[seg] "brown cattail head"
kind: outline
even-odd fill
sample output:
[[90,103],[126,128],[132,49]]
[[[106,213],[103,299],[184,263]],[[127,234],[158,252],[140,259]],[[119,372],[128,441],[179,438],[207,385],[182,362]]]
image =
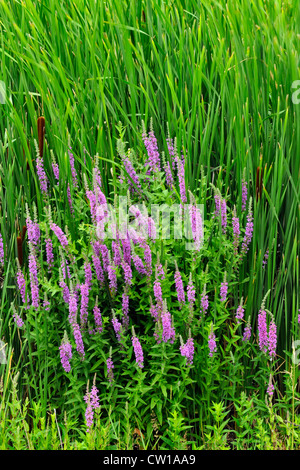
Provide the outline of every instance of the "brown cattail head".
[[21,267],[23,263],[23,255],[22,244],[22,240],[21,236],[18,236],[17,239],[17,244],[18,258],[20,265]]
[[25,226],[24,224],[22,231],[22,236],[21,234],[22,241],[23,243],[26,234],[27,228],[26,224]]
[[42,158],[43,156],[44,144],[45,126],[45,118],[42,116],[37,119],[38,136],[39,148],[40,157]]
[[263,169],[259,167],[257,167],[256,178],[256,201],[261,198],[262,193],[263,177]]

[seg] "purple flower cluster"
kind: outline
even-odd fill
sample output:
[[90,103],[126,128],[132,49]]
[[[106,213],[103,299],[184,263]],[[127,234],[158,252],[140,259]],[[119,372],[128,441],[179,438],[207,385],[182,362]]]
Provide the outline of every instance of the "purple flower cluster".
[[208,338],[209,356],[212,358],[217,349],[216,342],[216,338],[212,328],[211,327],[211,331]]
[[76,346],[77,351],[81,357],[83,359],[85,355],[84,347],[81,333],[80,328],[77,322],[77,298],[73,289],[71,289],[69,297],[69,322],[72,328]]
[[225,302],[227,297],[228,286],[228,282],[225,281],[221,283],[220,290],[220,300],[223,302]]
[[268,394],[271,399],[274,393],[275,388],[272,382],[272,379],[270,375],[270,378],[267,389],[267,394]]
[[180,305],[179,308],[181,309],[185,301],[185,295],[182,278],[177,266],[176,265],[176,269],[174,277],[175,279],[175,286],[177,294],[177,297]]
[[233,235],[233,240],[234,252],[236,256],[238,252],[239,239],[240,233],[240,228],[239,219],[236,215],[234,210],[234,215],[232,219]]
[[244,317],[244,313],[245,309],[243,307],[242,300],[241,302],[237,309],[236,314],[236,319],[238,322],[239,323]]
[[154,282],[153,288],[154,296],[156,300],[156,304],[159,311],[161,312],[163,308],[163,298],[161,284],[159,280],[157,278]]
[[67,341],[62,341],[62,342],[59,348],[60,354],[61,363],[64,369],[67,373],[70,372],[71,368],[70,361],[72,358],[72,348],[71,344]]
[[214,194],[215,207],[215,211],[213,217],[218,217],[220,215],[221,203],[221,197],[219,193],[218,192]]
[[192,280],[192,275],[190,274],[189,280],[187,288],[187,295],[188,301],[191,307],[192,306],[195,302],[196,291]]
[[67,197],[70,210],[70,213],[73,214],[74,212],[72,201],[71,192],[69,183],[68,182],[67,189]]
[[264,269],[266,267],[269,256],[269,250],[268,248],[264,255],[262,263],[262,268]]
[[242,185],[242,211],[245,211],[246,209],[248,193],[247,184],[247,180],[246,182],[243,178]]
[[117,290],[117,282],[116,267],[113,262],[112,264],[107,265],[107,270],[109,282],[110,291],[112,296],[114,296]]
[[132,283],[132,271],[131,266],[126,262],[124,260],[121,264],[123,269],[124,275],[124,279],[126,287],[130,286]]
[[26,297],[26,281],[23,273],[20,268],[19,268],[16,276],[18,288],[21,296],[22,301],[25,305],[27,302],[27,306],[29,306],[29,296],[27,292],[27,300]]
[[195,249],[198,251],[200,250],[201,242],[203,238],[203,225],[201,213],[200,208],[196,205],[190,205],[189,208],[191,223],[192,233],[195,245]]
[[114,365],[111,357],[108,357],[106,362],[107,368],[107,373],[108,379],[110,384],[112,384],[114,377],[113,371]]
[[55,179],[57,180],[57,186],[59,183],[59,167],[57,163],[55,162],[53,162],[52,165],[52,167]]
[[31,218],[27,214],[26,222],[28,241],[32,246],[37,247],[40,241],[40,231],[39,224],[36,222],[31,220]]
[[201,309],[202,313],[205,314],[207,312],[209,304],[208,297],[208,295],[206,293],[205,289],[204,289],[200,299]]
[[221,204],[221,219],[222,231],[224,235],[226,233],[227,221],[227,209],[226,200],[224,199],[222,199]]
[[241,250],[241,254],[242,254],[246,253],[249,249],[249,245],[252,239],[253,231],[253,217],[251,209],[251,199],[250,201],[250,205],[247,217],[247,222],[246,224],[244,238],[242,244]]
[[69,160],[71,171],[73,186],[75,188],[77,188],[78,184],[77,174],[75,168],[75,162],[73,153],[70,151],[72,150],[70,146],[70,149],[68,150]]
[[247,323],[246,327],[245,327],[242,339],[244,342],[248,342],[250,340],[251,336],[251,327],[250,323]]
[[142,137],[145,147],[147,151],[147,155],[148,157],[146,161],[145,166],[150,168],[147,170],[147,174],[151,174],[151,171],[155,173],[156,172],[161,170],[160,163],[159,153],[158,151],[157,140],[152,129],[151,129],[148,136],[147,135],[145,131],[142,133]]
[[242,206],[241,210],[244,211],[246,210],[247,196],[248,193],[247,188],[247,183],[244,179],[242,182]]
[[111,319],[113,326],[114,330],[118,341],[122,340],[121,339],[122,325],[120,321],[114,316],[113,315],[112,321]]
[[35,309],[39,307],[39,292],[38,271],[36,255],[36,254],[32,246],[30,244],[30,251],[28,259],[29,267],[30,284],[32,305]]
[[46,238],[45,242],[46,246],[46,258],[48,269],[48,271],[51,271],[51,268],[55,265],[53,264],[54,260],[53,247],[52,241],[50,238]]
[[24,326],[24,322],[20,316],[17,312],[15,307],[13,303],[11,305],[13,313],[13,318],[15,323],[18,328],[22,328]]
[[171,315],[167,309],[165,307],[163,312],[161,316],[162,330],[162,338],[163,342],[167,343],[168,342],[173,343],[175,339],[175,329],[174,329]]
[[125,292],[123,292],[122,297],[122,311],[123,315],[122,320],[122,325],[125,330],[127,330],[129,326],[129,295]]
[[136,361],[137,365],[141,368],[145,367],[144,366],[143,361],[144,363],[143,351],[139,340],[136,336],[132,336],[132,342],[134,350]]
[[96,332],[101,333],[102,333],[103,329],[102,322],[102,317],[100,308],[96,305],[95,304],[93,311],[94,319],[96,327]]
[[187,358],[187,365],[190,366],[193,364],[194,350],[194,341],[192,338],[188,338],[187,342],[186,343],[181,345],[180,348],[181,355]]
[[170,164],[168,160],[164,166],[164,169],[166,177],[166,183],[171,189],[174,185],[174,180],[170,166]]
[[43,158],[37,155],[36,162],[37,173],[39,180],[42,193],[47,194],[48,192],[48,181],[44,168]]
[[90,392],[87,390],[86,396],[85,394],[84,399],[85,403],[86,402],[87,406],[85,414],[87,429],[88,427],[87,431],[90,432],[90,430],[93,424],[94,418],[94,410],[100,407],[99,403],[98,390],[95,385],[94,383]]
[[50,224],[50,228],[54,233],[57,237],[61,245],[65,248],[68,246],[68,240],[65,234],[60,227],[55,224],[56,223],[51,222]]
[[138,192],[136,193],[141,194],[142,190],[142,188],[137,174],[128,156],[124,156],[123,161],[125,169],[129,177],[128,179],[128,183],[130,190],[131,193]]
[[177,156],[177,170],[178,174],[179,188],[181,200],[182,203],[186,203],[187,201],[186,190],[185,181],[185,177],[184,164],[182,160]]
[[260,350],[266,353],[268,348],[268,343],[267,322],[267,315],[265,310],[260,310],[258,317],[258,326],[259,344]]
[[276,354],[277,338],[277,330],[276,325],[273,319],[272,317],[269,325],[268,340],[268,346],[269,354],[272,360],[274,358]]

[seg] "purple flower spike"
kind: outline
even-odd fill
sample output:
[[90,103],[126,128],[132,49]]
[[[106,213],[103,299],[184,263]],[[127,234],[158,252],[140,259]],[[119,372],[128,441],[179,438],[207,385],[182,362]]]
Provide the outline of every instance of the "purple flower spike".
[[187,365],[190,366],[193,364],[194,350],[194,340],[191,338],[189,338],[186,343],[181,345],[180,348],[181,355],[187,358]]
[[225,281],[221,283],[220,292],[220,298],[221,302],[225,302],[227,297],[228,286],[228,282]]
[[70,343],[68,341],[64,340],[63,341],[59,348],[60,354],[61,363],[66,373],[70,372],[71,368],[70,361],[72,358],[72,347]]
[[144,366],[143,361],[144,363],[143,351],[139,340],[136,336],[132,336],[132,342],[134,350],[136,361],[137,365],[141,368],[145,367]]
[[212,325],[208,339],[209,355],[211,357],[213,357],[214,354],[217,350],[216,342],[216,338],[214,333],[213,331],[213,327]]
[[264,353],[267,352],[268,344],[267,324],[266,311],[264,310],[260,310],[258,317],[258,326],[259,344],[260,350],[264,352]]

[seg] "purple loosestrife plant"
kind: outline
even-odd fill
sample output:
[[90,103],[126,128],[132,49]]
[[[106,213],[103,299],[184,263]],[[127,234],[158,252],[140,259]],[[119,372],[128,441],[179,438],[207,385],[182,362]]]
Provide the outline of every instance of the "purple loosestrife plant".
[[85,401],[87,405],[85,414],[87,429],[89,433],[93,425],[94,417],[94,411],[101,406],[99,404],[98,390],[95,384],[95,378],[93,384],[91,391],[90,393],[89,390],[89,385],[87,385],[87,389],[86,394],[84,397],[84,401]]
[[214,354],[217,350],[216,342],[216,338],[213,329],[213,325],[211,325],[211,327],[208,339],[209,355],[211,357],[213,357]]
[[236,319],[239,324],[242,319],[243,321],[244,316],[244,312],[245,310],[243,306],[243,299],[242,297],[240,304],[237,309],[236,314]]
[[96,298],[96,302],[93,310],[93,314],[96,327],[95,330],[96,332],[101,333],[103,332],[103,327],[101,311],[97,304],[98,302],[98,295]]
[[68,150],[69,160],[71,171],[73,186],[75,188],[79,187],[78,186],[78,179],[77,174],[75,168],[75,162],[73,153],[71,152],[72,148],[70,147]]
[[126,330],[127,330],[129,326],[129,296],[127,292],[125,290],[122,295],[122,315],[123,313],[122,320],[122,325],[125,331]]
[[267,322],[267,315],[265,310],[261,309],[258,316],[258,326],[259,346],[260,350],[266,353],[268,348],[268,343]]
[[275,358],[276,354],[277,338],[277,328],[272,314],[269,326],[268,339],[268,349],[271,360]]
[[127,288],[132,284],[132,270],[130,265],[124,261],[123,262],[122,260],[121,265],[123,269],[124,277],[124,281]]
[[146,173],[148,176],[152,172],[154,173],[161,170],[160,163],[160,159],[158,149],[157,140],[154,133],[152,126],[152,120],[150,126],[150,130],[148,136],[146,132],[144,122],[143,125],[142,139],[144,143],[147,153],[147,159],[145,165],[148,169]]
[[208,295],[206,293],[206,284],[203,289],[203,290],[200,301],[201,308],[201,312],[205,315],[208,309],[209,304]]
[[219,216],[220,215],[221,205],[221,196],[218,190],[216,190],[215,193],[214,197],[215,205],[215,211],[213,217],[214,218]]
[[109,382],[109,383],[111,386],[114,379],[114,375],[113,372],[114,366],[111,355],[111,351],[110,353],[110,356],[108,357],[106,362],[107,368],[107,375]]
[[17,311],[13,303],[11,305],[13,313],[13,318],[15,323],[18,329],[19,328],[23,328],[24,324],[24,322],[20,316],[17,312]]
[[189,366],[189,367],[193,364],[194,352],[194,341],[190,336],[185,344],[183,344],[182,338],[180,338],[181,342],[180,351],[182,356],[187,358],[187,366]]
[[163,308],[163,298],[161,284],[158,278],[154,281],[153,288],[154,296],[155,298],[157,307],[160,312],[162,312]]
[[226,274],[225,272],[224,280],[221,284],[220,289],[220,298],[221,302],[225,302],[227,298],[228,286],[228,282],[226,280]]
[[52,221],[50,224],[50,228],[54,233],[58,239],[62,247],[67,248],[68,246],[68,241],[67,237],[60,227],[54,223]]
[[164,306],[162,316],[161,314],[162,334],[162,341],[166,343],[170,342],[172,345],[175,339],[175,330],[173,324],[171,315],[168,310],[167,307],[166,302],[164,302]]
[[136,362],[139,368],[143,368],[144,366],[144,362],[143,351],[139,340],[136,336],[133,328],[133,334],[131,339],[135,355]]
[[59,167],[57,163],[55,162],[52,163],[52,167],[54,175],[54,176],[57,182],[57,185],[59,185]]
[[35,309],[39,307],[39,290],[38,271],[38,267],[37,262],[36,253],[32,245],[30,243],[29,246],[30,252],[28,257],[30,282],[31,296],[32,305]]
[[184,167],[183,163],[177,155],[177,169],[178,175],[179,189],[181,201],[183,204],[187,202],[186,190],[185,181],[185,174]]
[[48,268],[48,272],[52,272],[51,271],[54,265],[54,261],[53,246],[52,241],[50,238],[46,238],[45,242],[46,246],[46,260]]
[[22,301],[25,305],[26,303],[28,308],[30,300],[27,292],[27,299],[26,296],[26,281],[23,273],[21,270],[20,266],[18,266],[18,269],[16,277],[17,278],[17,282],[18,290],[19,290]]
[[64,337],[61,344],[59,348],[62,367],[64,368],[65,372],[69,373],[71,371],[71,367],[70,362],[72,358],[72,346],[69,341],[66,333],[65,331]]
[[121,339],[122,329],[122,325],[116,317],[114,311],[113,312],[112,323],[116,336],[117,340],[120,341]]
[[80,324],[83,329],[86,326],[87,322],[88,314],[89,294],[89,284],[86,282],[80,285],[81,298],[80,311]]
[[116,267],[113,262],[107,266],[107,270],[109,282],[109,286],[112,297],[113,296],[116,294],[117,290],[117,282]]
[[244,211],[246,210],[247,198],[248,192],[247,187],[247,183],[243,178],[242,183],[242,203],[241,210]]
[[232,219],[233,237],[234,254],[237,255],[238,253],[239,240],[240,232],[240,228],[239,219],[236,215],[236,210],[234,206],[233,216]]
[[267,394],[268,394],[270,398],[272,398],[274,393],[275,388],[272,382],[272,376],[270,373],[270,376],[267,389]]
[[176,262],[175,260],[175,273],[174,277],[175,281],[175,286],[177,294],[178,301],[180,305],[179,306],[180,310],[181,309],[185,302],[185,295],[182,278]]
[[226,234],[227,222],[227,208],[226,201],[227,200],[223,199],[221,201],[221,222],[222,230],[223,234]]
[[45,172],[43,159],[40,155],[38,146],[36,141],[34,141],[35,144],[37,157],[36,158],[36,168],[41,190],[43,194],[47,195],[48,193],[48,179]]
[[164,166],[165,175],[166,179],[166,183],[169,188],[172,188],[174,185],[174,180],[170,166],[170,165],[169,161],[167,161]]
[[251,329],[250,320],[246,325],[244,331],[242,339],[244,342],[248,342],[250,340],[251,336]]
[[160,317],[160,313],[157,307],[152,301],[152,299],[150,296],[150,313],[152,317],[155,322],[158,322]]
[[252,205],[252,198],[250,198],[249,204],[249,208],[247,217],[247,221],[245,229],[245,232],[241,248],[241,255],[245,254],[249,250],[249,246],[252,239],[253,233],[253,224]]
[[192,273],[190,273],[189,280],[187,288],[187,298],[189,303],[192,308],[194,304],[196,299],[196,291],[193,282],[192,277]]

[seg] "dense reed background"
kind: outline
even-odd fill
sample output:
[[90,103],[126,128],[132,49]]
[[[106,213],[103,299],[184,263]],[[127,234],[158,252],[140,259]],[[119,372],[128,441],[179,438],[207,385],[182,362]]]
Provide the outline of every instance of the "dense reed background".
[[[52,154],[59,165],[61,181],[69,181],[68,148],[72,148],[77,170],[81,175],[78,192],[84,201],[84,177],[91,179],[94,158],[97,154],[105,196],[112,201],[118,188],[117,177],[122,163],[117,151],[120,121],[125,128],[124,139],[132,149],[142,149],[141,122],[149,129],[151,118],[161,151],[168,152],[167,136],[176,136],[183,146],[186,164],[184,177],[189,188],[204,204],[206,216],[213,206],[212,183],[233,201],[239,201],[243,177],[248,183],[248,190],[253,199],[254,231],[250,249],[240,269],[240,277],[245,283],[234,285],[232,296],[238,302],[242,294],[245,300],[245,319],[250,315],[254,330],[262,301],[268,290],[267,307],[274,314],[278,335],[278,386],[284,395],[286,387],[283,371],[291,371],[292,341],[299,338],[298,311],[299,303],[300,105],[292,102],[293,82],[300,79],[299,60],[299,34],[300,12],[297,0],[284,1],[230,0],[226,2],[204,1],[107,1],[41,1],[9,1],[0,3],[1,59],[1,79],[7,86],[7,102],[0,106],[0,227],[4,242],[6,258],[1,296],[0,337],[7,343],[8,365],[0,367],[4,383],[3,401],[14,385],[9,380],[29,361],[33,373],[35,351],[30,351],[11,322],[11,302],[16,294],[15,277],[18,245],[26,217],[26,204],[41,216],[46,206],[37,177],[34,140],[39,141],[37,118],[45,117],[45,131],[43,152],[44,166],[53,189],[56,184],[52,170]],[[18,385],[21,398],[40,401],[42,417],[52,399],[47,378],[30,376],[27,385],[21,380]],[[51,195],[62,229],[67,224],[71,237],[75,236],[77,227],[67,202],[67,186],[63,185]],[[27,261],[27,245],[23,241],[24,266]],[[268,264],[263,268],[265,252],[269,252]],[[83,205],[77,200],[75,211],[82,211]]]

